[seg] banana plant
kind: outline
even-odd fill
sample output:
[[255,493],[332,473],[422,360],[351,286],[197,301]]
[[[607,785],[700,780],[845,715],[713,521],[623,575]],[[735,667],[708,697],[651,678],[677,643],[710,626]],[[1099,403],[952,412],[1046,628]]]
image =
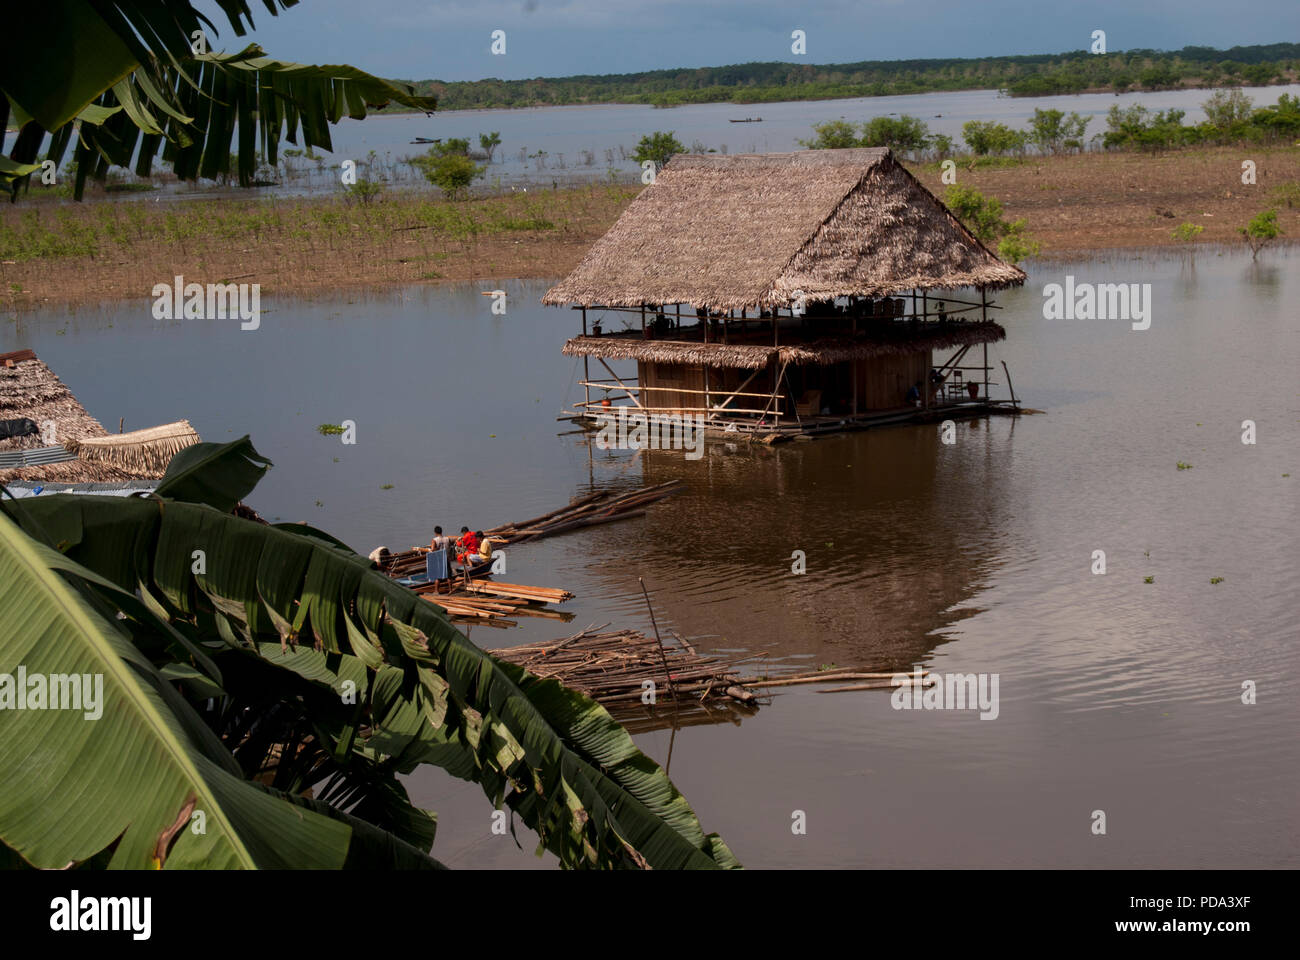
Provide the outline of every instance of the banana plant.
[[33,866],[262,867],[430,866],[436,819],[411,803],[398,777],[425,763],[479,784],[495,807],[508,809],[564,867],[716,868],[740,866],[719,836],[706,834],[685,798],[599,704],[551,679],[542,680],[475,647],[441,612],[327,534],[293,524],[271,526],[228,513],[269,465],[245,437],[230,444],[199,444],[178,454],[155,494],[146,497],[52,496],[5,502],[0,524],[0,706],[5,702],[4,676],[103,678],[97,720],[82,710],[7,710],[0,754],[0,840],[7,851]]
[[[81,199],[87,178],[103,180],[110,165],[134,166],[137,175],[148,176],[160,150],[179,178],[230,176],[232,139],[236,142],[236,169],[241,186],[251,185],[259,156],[275,165],[281,140],[297,143],[300,130],[305,148],[331,149],[329,126],[345,117],[364,119],[368,109],[394,103],[426,111],[435,110],[436,98],[415,95],[413,85],[385,80],[346,65],[317,66],[275,61],[255,43],[230,53],[211,50],[217,27],[187,0],[43,0],[41,16],[7,17],[5,53],[0,62],[0,154],[4,154],[3,129],[12,122],[19,130],[7,156],[0,156],[0,187],[17,196],[17,184],[42,167],[36,160],[47,133],[50,139],[44,158],[58,167],[76,133],[74,197]],[[216,0],[236,36],[243,37],[254,25],[248,0]],[[297,0],[261,0],[270,16],[297,4]]]

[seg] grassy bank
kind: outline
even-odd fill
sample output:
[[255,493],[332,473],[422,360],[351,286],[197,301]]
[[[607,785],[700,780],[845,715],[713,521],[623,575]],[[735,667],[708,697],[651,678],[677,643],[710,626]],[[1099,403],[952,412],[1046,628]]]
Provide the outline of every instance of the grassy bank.
[[146,297],[153,285],[179,274],[193,282],[259,282],[264,295],[284,294],[307,295],[323,290],[404,283],[554,275],[577,262],[589,244],[604,231],[640,188],[605,184],[563,190],[517,193],[453,202],[411,192],[394,192],[366,205],[336,197],[230,199],[154,202],[151,198],[80,204],[5,205],[0,217],[0,296],[9,308],[44,302],[84,303],[107,299]]
[[[451,202],[412,192],[393,192],[368,205],[350,203],[339,197],[229,199],[159,202],[147,198],[91,203],[19,203],[0,210],[0,303],[12,311],[49,303],[84,303],[132,297],[151,303],[150,288],[180,273],[190,282],[259,282],[264,295],[308,295],[333,290],[406,283],[560,277],[571,269],[637,193],[641,187],[603,184]],[[1300,180],[1300,150],[1235,148],[1187,149],[1166,154],[1096,153],[957,167],[957,181],[1002,201],[1008,218],[1026,218],[1028,232],[1042,244],[1044,257],[1075,255],[1083,251],[1146,246],[1179,246],[1172,233],[1183,222],[1204,227],[1197,243],[1240,243],[1238,229],[1260,210],[1276,206],[1286,238],[1300,238],[1300,208],[1280,207],[1270,195],[1282,184]],[[932,192],[944,194],[939,164],[908,165]],[[1255,161],[1257,183],[1241,184],[1242,160]]]

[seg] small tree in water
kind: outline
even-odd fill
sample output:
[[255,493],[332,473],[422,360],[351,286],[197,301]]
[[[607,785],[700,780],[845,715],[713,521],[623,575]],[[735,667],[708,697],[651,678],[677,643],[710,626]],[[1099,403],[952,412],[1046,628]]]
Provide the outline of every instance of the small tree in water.
[[634,159],[639,163],[650,161],[654,162],[656,171],[660,170],[674,154],[686,152],[686,148],[674,137],[674,131],[658,132],[642,137],[633,155]]
[[1257,258],[1258,251],[1282,234],[1283,230],[1278,224],[1276,210],[1271,209],[1262,212],[1253,217],[1245,227],[1239,228],[1239,232],[1244,236],[1252,252],[1252,259]]
[[502,143],[499,132],[492,132],[488,134],[480,134],[479,139],[480,147],[487,155],[489,164],[492,161],[495,149]]

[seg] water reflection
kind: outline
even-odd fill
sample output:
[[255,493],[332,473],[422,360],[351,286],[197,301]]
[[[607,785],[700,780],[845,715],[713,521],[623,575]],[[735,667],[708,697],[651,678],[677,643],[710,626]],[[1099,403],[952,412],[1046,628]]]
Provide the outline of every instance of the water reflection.
[[[630,592],[643,574],[679,630],[716,649],[762,653],[784,666],[834,664],[876,669],[907,668],[944,638],[935,634],[979,608],[950,611],[974,597],[997,560],[1006,474],[1014,454],[1008,432],[997,442],[982,420],[958,425],[959,442],[949,447],[940,442],[939,425],[879,429],[816,441],[773,446],[710,440],[704,459],[692,463],[678,451],[648,450],[620,457],[644,484],[681,479],[686,489],[655,506],[638,529],[609,530],[607,547],[621,562],[595,564],[591,572],[603,592]],[[805,554],[806,574],[793,573],[797,550]]]

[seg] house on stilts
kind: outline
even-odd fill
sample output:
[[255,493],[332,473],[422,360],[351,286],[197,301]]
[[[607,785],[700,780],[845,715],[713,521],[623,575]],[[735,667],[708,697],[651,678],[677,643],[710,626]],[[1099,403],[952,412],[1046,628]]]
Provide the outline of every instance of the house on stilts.
[[[543,303],[581,311],[583,333],[564,344],[564,354],[583,358],[583,398],[569,414],[577,422],[591,424],[620,407],[631,413],[703,416],[707,429],[771,440],[914,419],[961,417],[1017,408],[1015,398],[993,399],[987,344],[1005,339],[1005,329],[990,318],[989,292],[1024,284],[1025,272],[998,259],[885,149],[858,148],[758,155],[676,155],[570,274],[545,294]],[[610,363],[635,359],[636,377],[617,375]]]

